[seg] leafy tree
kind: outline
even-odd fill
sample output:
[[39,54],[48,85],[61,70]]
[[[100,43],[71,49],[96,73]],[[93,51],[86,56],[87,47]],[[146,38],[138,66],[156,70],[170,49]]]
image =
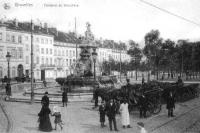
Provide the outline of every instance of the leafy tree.
[[145,46],[143,50],[144,55],[146,56],[148,60],[152,67],[153,66],[154,66],[154,70],[155,72],[155,67],[157,67],[157,80],[158,78],[158,69],[159,63],[161,59],[160,56],[161,58],[160,54],[161,55],[160,51],[162,44],[163,39],[160,36],[160,32],[157,30],[151,30],[150,32],[146,34],[144,38],[145,40]]
[[137,69],[140,63],[142,56],[142,51],[139,47],[139,44],[131,40],[129,42],[130,48],[127,52],[131,57],[131,62],[130,62],[132,66],[135,66],[136,74],[136,81],[137,79]]

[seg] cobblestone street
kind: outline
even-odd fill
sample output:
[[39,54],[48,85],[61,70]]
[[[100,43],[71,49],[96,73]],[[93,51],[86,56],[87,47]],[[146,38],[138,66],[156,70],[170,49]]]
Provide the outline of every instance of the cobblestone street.
[[[183,103],[179,103],[176,105],[175,114],[176,117],[172,118],[167,118],[167,110],[165,109],[165,105],[163,105],[162,110],[158,115],[152,116],[146,119],[140,119],[138,110],[131,113],[131,124],[132,128],[128,129],[122,129],[121,123],[119,114],[117,117],[117,125],[120,132],[124,133],[135,132],[135,133],[139,132],[136,123],[141,121],[144,122],[146,128],[148,132],[159,133],[180,133],[185,132],[183,133],[200,132],[200,121],[199,123],[200,117],[199,105],[200,99],[199,98]],[[58,130],[52,130],[53,133],[59,132],[68,133],[96,133],[105,132],[103,133],[109,132],[108,122],[106,118],[106,128],[100,128],[98,112],[92,109],[93,103],[85,102],[70,102],[67,108],[63,107],[61,108],[62,118],[64,122],[64,128],[62,132],[58,127]],[[37,114],[40,110],[41,106],[40,104],[36,104],[31,105],[27,103],[15,102],[4,102],[4,105],[11,119],[11,133],[39,133],[37,120],[38,118]],[[6,124],[8,124],[4,122],[6,121],[1,112],[0,111],[1,119],[1,131],[5,131]],[[52,126],[55,127],[53,122],[55,118],[51,117]],[[51,103],[50,107],[52,110],[53,105]]]

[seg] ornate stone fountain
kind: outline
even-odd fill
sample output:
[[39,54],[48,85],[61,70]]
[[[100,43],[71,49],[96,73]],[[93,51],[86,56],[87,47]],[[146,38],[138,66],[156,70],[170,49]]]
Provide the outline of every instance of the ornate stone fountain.
[[94,61],[95,61],[96,64],[95,68],[97,75],[99,72],[99,67],[98,63],[96,63],[98,61],[94,60],[94,54],[95,53],[96,53],[97,46],[96,45],[94,40],[94,36],[91,31],[90,26],[92,26],[88,23],[86,23],[86,25],[87,29],[85,33],[85,37],[79,47],[81,49],[80,56],[80,57],[77,62],[76,65],[74,73],[77,76],[81,76],[88,77],[94,75]]

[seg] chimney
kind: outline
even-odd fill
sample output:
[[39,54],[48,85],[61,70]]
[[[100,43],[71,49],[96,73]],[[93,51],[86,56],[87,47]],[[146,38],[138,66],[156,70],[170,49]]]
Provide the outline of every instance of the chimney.
[[18,21],[15,17],[14,21],[15,27],[18,27]]
[[44,23],[44,27],[47,33],[49,32],[48,29],[48,24],[46,23]]

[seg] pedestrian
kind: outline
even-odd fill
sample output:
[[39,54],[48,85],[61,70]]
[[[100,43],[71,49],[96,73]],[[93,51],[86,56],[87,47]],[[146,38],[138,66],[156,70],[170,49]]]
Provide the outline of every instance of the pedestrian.
[[107,105],[106,108],[106,113],[108,117],[109,123],[110,131],[112,131],[112,123],[113,123],[115,131],[118,131],[116,123],[116,118],[115,118],[117,111],[117,107],[114,101],[114,99],[111,99]]
[[102,129],[104,126],[105,128],[104,122],[105,124],[105,113],[106,115],[105,108],[106,110],[104,101],[101,101],[101,105],[99,107],[100,121]]
[[130,126],[130,122],[129,113],[127,100],[123,100],[122,104],[120,105],[121,119],[123,128],[127,127],[128,128],[132,128]]
[[61,117],[60,108],[58,106],[54,106],[53,108],[54,114],[53,112],[52,116],[55,116],[55,121],[54,119],[55,126],[55,130],[57,130],[57,123],[60,127],[62,131],[63,128],[62,126],[63,124],[63,123],[61,119]]
[[45,104],[44,104],[41,109],[42,110],[38,113],[39,119],[38,118],[39,126],[39,130],[42,131],[48,132],[52,131],[52,127],[51,122],[49,116],[49,115],[51,112],[51,111],[47,105]]
[[44,94],[43,98],[42,96],[41,104],[47,106],[49,106],[49,100],[48,93],[47,90]]
[[142,85],[143,85],[145,81],[144,76],[144,74],[142,74]]
[[62,99],[63,107],[66,105],[67,108],[68,97],[67,92],[67,88],[65,89],[64,90],[62,94]]
[[167,99],[167,103],[166,107],[168,110],[168,117],[174,117],[173,113],[173,109],[175,109],[175,101],[174,96],[172,92],[173,91],[170,91],[168,96]]
[[140,113],[140,118],[142,118],[142,117],[146,118],[147,105],[147,101],[145,95],[143,94],[142,93],[139,97],[139,101],[138,101]]
[[144,127],[144,123],[140,122],[137,123],[137,124],[140,131],[140,133],[147,133],[146,129]]
[[47,83],[46,80],[43,80],[43,84],[45,88],[47,87]]

